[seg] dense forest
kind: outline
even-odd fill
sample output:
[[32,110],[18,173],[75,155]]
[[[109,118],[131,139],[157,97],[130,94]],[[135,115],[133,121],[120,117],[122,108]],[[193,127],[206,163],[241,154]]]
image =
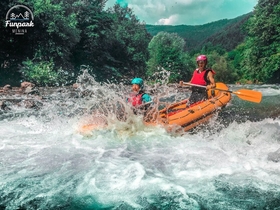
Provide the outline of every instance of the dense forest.
[[[198,26],[157,26],[147,25],[136,17],[132,9],[115,4],[112,8],[105,9],[106,0],[50,0],[46,1],[36,0],[1,0],[0,5],[0,11],[2,24],[0,24],[0,87],[6,84],[19,85],[20,81],[29,81],[42,86],[47,85],[51,86],[73,84],[83,68],[87,68],[97,81],[125,82],[136,76],[143,77],[151,82],[155,81],[153,75],[164,69],[170,72],[169,82],[177,82],[182,79],[188,81],[195,67],[196,67],[195,58],[198,54],[206,54],[209,58],[209,66],[216,71],[216,80],[231,83],[239,82],[276,83],[280,81],[280,19],[279,15],[280,5],[279,0],[259,0],[253,12],[230,20],[222,20]],[[7,14],[14,5],[24,5],[31,10],[34,16],[34,27],[29,27],[25,35],[16,35],[11,28],[7,26]]]

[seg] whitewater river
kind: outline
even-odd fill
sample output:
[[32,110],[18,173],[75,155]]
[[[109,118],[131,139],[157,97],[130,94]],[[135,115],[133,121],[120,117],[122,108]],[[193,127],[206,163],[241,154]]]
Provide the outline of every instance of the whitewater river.
[[90,96],[73,98],[62,91],[51,95],[38,110],[14,106],[12,109],[1,113],[0,118],[0,209],[59,209],[63,210],[90,209],[208,209],[235,209],[280,209],[280,87],[275,85],[245,86],[229,86],[233,90],[244,88],[262,91],[263,99],[260,104],[251,103],[240,99],[234,95],[230,104],[204,128],[180,135],[168,133],[161,127],[148,127],[142,124],[141,116],[128,116],[126,121],[118,121],[113,112],[110,115],[110,129],[102,129],[85,136],[77,132],[78,127],[82,124],[85,114],[92,109],[91,104],[98,105],[110,94],[120,95],[121,91],[113,88],[94,88],[94,82],[89,88],[94,94]]

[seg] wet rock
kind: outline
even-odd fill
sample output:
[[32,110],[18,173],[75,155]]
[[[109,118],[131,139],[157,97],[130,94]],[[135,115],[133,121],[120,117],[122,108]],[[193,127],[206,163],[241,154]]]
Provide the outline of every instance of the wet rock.
[[75,89],[79,88],[79,84],[77,83],[75,83],[71,86]]
[[31,88],[35,87],[35,84],[34,84],[30,82],[22,82],[21,84],[21,88],[24,89],[26,89],[28,87],[33,87]]
[[31,92],[35,86],[36,85],[30,82],[22,82],[20,87],[20,91],[24,92],[22,93],[27,93],[27,94]]
[[0,92],[3,93],[4,93],[12,89],[13,88],[9,85],[5,85],[4,87],[0,87]]
[[6,105],[5,105],[4,101],[0,101],[0,108],[3,109],[4,109]]
[[6,101],[1,100],[0,103],[0,109],[3,110],[10,110],[10,109],[7,105]]
[[273,109],[272,113],[269,117],[273,118],[274,119],[278,118],[279,116],[280,118],[280,109],[279,108],[277,109]]
[[22,100],[22,105],[26,108],[35,108],[36,106],[34,101],[28,100],[24,100],[23,102]]
[[280,161],[280,149],[279,149],[276,151],[268,154],[268,159],[269,161],[278,162]]
[[12,90],[12,89],[11,85],[8,84],[4,86],[3,89],[4,92],[11,90]]
[[38,96],[39,92],[38,90],[31,87],[27,87],[24,92],[26,94],[37,94]]
[[39,93],[38,89],[35,89],[35,84],[28,82],[22,82],[20,87],[19,91],[25,94],[39,94]]
[[[84,94],[79,88],[74,90],[73,86],[57,87],[35,87],[33,83],[23,82],[20,87],[12,87],[12,89],[6,92],[3,91],[3,87],[0,88],[0,116],[2,112],[18,109],[16,108],[18,107],[37,110],[41,108],[52,100],[60,101],[63,102],[65,98],[79,98],[89,96],[94,93],[86,90]],[[9,85],[6,87],[10,89]]]
[[26,89],[24,91],[24,93],[29,94],[32,90],[33,88],[30,86],[26,87]]

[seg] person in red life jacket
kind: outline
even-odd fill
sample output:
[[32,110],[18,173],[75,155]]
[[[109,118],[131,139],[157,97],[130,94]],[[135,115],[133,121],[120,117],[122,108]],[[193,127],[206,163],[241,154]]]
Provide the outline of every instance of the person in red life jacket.
[[[207,56],[205,55],[199,55],[196,59],[196,60],[198,67],[199,68],[195,69],[192,77],[190,81],[191,84],[201,85],[202,86],[206,86],[206,89],[199,87],[191,86],[192,93],[188,101],[189,106],[190,105],[197,102],[205,100],[208,98],[207,94],[207,90],[216,87],[214,76],[215,72],[212,69],[206,68],[207,62]],[[183,82],[184,81],[180,81],[180,85],[182,86]]]
[[144,84],[143,79],[139,78],[134,78],[131,83],[132,85],[132,94],[131,92],[129,99],[128,97],[128,102],[130,102],[131,103],[133,107],[137,107],[144,104],[152,101],[151,96],[144,92]]

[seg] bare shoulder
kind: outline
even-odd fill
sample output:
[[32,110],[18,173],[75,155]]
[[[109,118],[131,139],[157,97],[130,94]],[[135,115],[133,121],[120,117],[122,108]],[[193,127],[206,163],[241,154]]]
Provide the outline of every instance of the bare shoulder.
[[209,77],[213,77],[213,75],[212,71],[209,71],[208,74]]

